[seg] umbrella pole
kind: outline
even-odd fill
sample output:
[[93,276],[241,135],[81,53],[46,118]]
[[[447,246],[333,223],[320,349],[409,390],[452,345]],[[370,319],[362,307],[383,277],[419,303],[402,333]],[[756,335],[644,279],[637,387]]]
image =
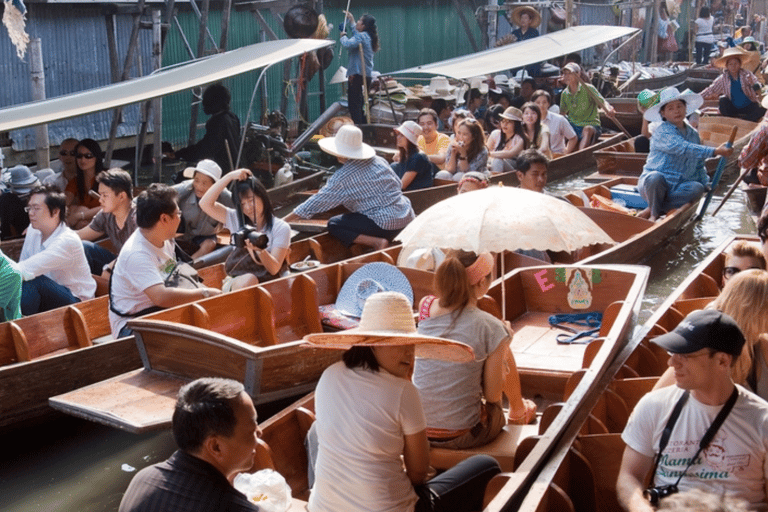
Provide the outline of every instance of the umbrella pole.
[[502,250],[501,255],[501,276],[502,298],[502,320],[506,322],[506,288],[504,280],[505,272],[505,262],[504,253]]

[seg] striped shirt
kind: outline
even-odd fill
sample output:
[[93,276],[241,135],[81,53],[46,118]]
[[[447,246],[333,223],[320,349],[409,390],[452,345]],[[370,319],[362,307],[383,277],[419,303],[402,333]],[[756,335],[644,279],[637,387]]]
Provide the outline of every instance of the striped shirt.
[[743,149],[740,154],[738,161],[740,167],[746,169],[752,169],[757,167],[761,164],[768,164],[768,122],[762,122],[754,134],[747,145]]
[[[714,80],[710,86],[700,93],[705,100],[717,99],[722,96],[725,96],[731,100],[731,79],[727,68],[719,77]],[[739,78],[741,82],[741,88],[744,93],[751,102],[757,102],[759,101],[753,87],[754,84],[758,83],[757,77],[751,72],[742,68],[739,72]]]
[[673,189],[684,182],[697,181],[708,187],[709,181],[704,165],[704,159],[713,156],[715,148],[702,145],[698,132],[686,122],[684,133],[671,123],[664,121],[653,133],[650,143],[650,149],[642,175],[655,171],[661,172]]
[[409,199],[402,194],[400,179],[383,158],[376,156],[369,159],[350,159],[330,177],[326,184],[319,192],[297,207],[293,213],[303,218],[309,218],[318,213],[327,211],[340,205],[355,213],[363,214],[384,230],[392,230],[404,228],[415,216]]

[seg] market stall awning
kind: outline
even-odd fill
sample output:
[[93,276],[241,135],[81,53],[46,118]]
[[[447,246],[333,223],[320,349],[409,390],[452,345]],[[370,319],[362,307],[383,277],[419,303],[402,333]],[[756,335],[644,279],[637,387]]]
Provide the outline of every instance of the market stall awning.
[[331,40],[301,39],[287,39],[258,43],[156,72],[151,75],[54,98],[13,106],[0,110],[0,132],[47,123],[139,102],[207,84],[277,63],[295,56],[334,44]]
[[523,67],[602,44],[618,38],[639,33],[640,29],[628,27],[587,25],[572,27],[527,40],[480,52],[435,63],[405,69],[391,74],[422,73],[445,76],[457,79],[464,79]]

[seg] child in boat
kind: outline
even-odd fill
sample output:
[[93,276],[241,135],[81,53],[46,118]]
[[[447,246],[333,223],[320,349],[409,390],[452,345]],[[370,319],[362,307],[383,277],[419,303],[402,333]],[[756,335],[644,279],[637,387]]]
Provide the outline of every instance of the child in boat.
[[472,350],[466,344],[417,334],[410,302],[402,293],[383,292],[372,295],[365,301],[359,328],[337,333],[310,334],[305,338],[313,348],[346,349],[341,361],[325,370],[318,383],[315,400],[316,418],[309,436],[310,448],[314,446],[313,437],[319,443],[315,467],[316,478],[308,504],[309,512],[330,512],[359,510],[420,511],[481,510],[485,486],[500,470],[496,460],[483,454],[472,457],[429,481],[429,448],[424,415],[417,390],[411,382],[415,355],[457,361],[473,360]]
[[290,244],[290,227],[285,221],[274,215],[269,197],[265,188],[247,169],[239,169],[229,173],[212,185],[200,200],[200,207],[204,213],[220,223],[233,234],[243,229],[237,209],[227,207],[216,201],[230,182],[237,181],[234,197],[239,200],[239,209],[246,224],[267,236],[266,244],[256,246],[248,239],[244,239],[244,247],[236,249],[227,259],[226,268],[228,275],[222,286],[223,291],[236,290],[270,280],[279,276],[287,271],[287,260]]
[[655,130],[651,138],[650,151],[638,182],[638,189],[641,196],[650,205],[638,216],[655,221],[668,211],[682,206],[689,202],[697,200],[704,194],[709,184],[708,177],[704,168],[704,160],[714,155],[729,156],[734,151],[724,144],[715,149],[702,144],[698,133],[686,120],[686,116],[694,112],[703,102],[701,95],[694,93],[680,93],[676,88],[670,87],[660,93],[659,102],[645,112],[644,117],[649,121],[664,121]]
[[425,297],[419,306],[419,333],[426,336],[438,336],[463,342],[471,346],[475,354],[474,361],[459,363],[418,359],[414,371],[413,381],[419,392],[427,420],[427,434],[432,444],[443,448],[464,449],[486,444],[497,437],[507,422],[502,406],[502,392],[507,395],[510,404],[509,423],[526,424],[535,418],[536,406],[533,402],[522,398],[519,378],[509,344],[513,334],[509,325],[478,308],[477,301],[489,290],[494,264],[493,257],[488,253],[477,255],[471,252],[456,251],[449,254],[436,270],[434,285],[438,295]]

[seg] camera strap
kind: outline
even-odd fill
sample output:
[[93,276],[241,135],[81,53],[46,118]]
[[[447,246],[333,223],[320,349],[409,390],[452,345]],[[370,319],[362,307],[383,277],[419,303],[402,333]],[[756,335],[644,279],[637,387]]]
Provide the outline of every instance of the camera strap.
[[689,397],[689,391],[685,391],[681,397],[680,397],[675,406],[662,433],[659,444],[659,451],[655,459],[653,469],[651,475],[651,486],[655,485],[654,484],[656,470],[663,452],[667,445],[675,424],[683,408]]
[[[703,436],[699,443],[698,451],[689,460],[688,464],[675,483],[675,486],[679,485],[682,478],[702,451],[707,448],[731,411],[738,398],[738,389],[734,384],[734,388],[729,398],[723,406],[714,420]],[[668,441],[675,423],[683,406],[687,400],[687,390],[676,405],[672,415],[664,430],[660,444],[660,450],[655,462],[653,474],[654,475],[663,451]]]

